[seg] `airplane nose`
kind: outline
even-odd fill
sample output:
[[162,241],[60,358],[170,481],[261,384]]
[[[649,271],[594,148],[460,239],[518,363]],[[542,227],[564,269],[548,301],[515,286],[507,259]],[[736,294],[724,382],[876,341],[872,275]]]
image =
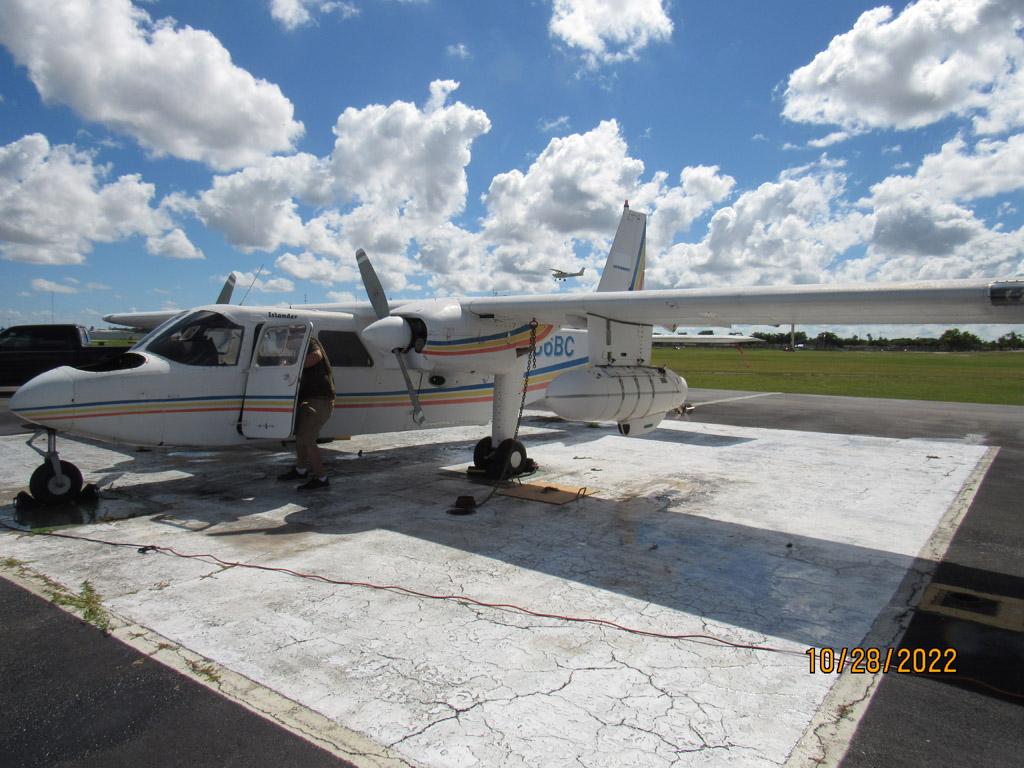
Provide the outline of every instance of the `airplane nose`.
[[42,373],[21,386],[10,399],[9,410],[20,418],[40,425],[66,428],[73,424],[73,408],[74,380],[70,369],[67,365]]

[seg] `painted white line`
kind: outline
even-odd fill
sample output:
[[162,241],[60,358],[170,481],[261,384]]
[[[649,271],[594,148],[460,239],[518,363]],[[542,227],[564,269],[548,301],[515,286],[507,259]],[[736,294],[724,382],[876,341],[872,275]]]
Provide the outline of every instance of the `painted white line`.
[[690,403],[695,407],[700,407],[708,405],[724,403],[743,400],[775,395],[782,394],[778,392],[764,392],[726,398],[708,401]]

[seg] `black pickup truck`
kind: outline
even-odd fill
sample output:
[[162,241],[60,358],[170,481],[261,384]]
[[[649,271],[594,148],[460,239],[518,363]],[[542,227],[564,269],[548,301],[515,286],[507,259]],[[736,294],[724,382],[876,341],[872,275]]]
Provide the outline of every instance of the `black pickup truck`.
[[124,346],[92,346],[88,330],[82,326],[65,324],[12,326],[0,332],[0,394],[9,394],[22,384],[40,373],[62,365],[81,366],[100,364],[127,351]]

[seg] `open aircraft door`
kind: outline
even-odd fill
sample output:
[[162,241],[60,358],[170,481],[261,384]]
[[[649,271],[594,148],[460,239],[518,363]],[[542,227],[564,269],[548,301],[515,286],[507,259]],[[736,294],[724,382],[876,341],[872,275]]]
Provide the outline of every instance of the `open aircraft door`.
[[292,434],[298,386],[311,329],[311,323],[294,321],[290,323],[267,324],[263,328],[248,373],[240,420],[240,431],[244,436],[252,438],[287,438]]

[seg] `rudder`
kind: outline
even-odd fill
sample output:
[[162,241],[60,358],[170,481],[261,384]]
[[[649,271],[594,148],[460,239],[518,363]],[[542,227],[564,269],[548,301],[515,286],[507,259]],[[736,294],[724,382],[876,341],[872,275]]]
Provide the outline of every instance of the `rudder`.
[[627,200],[597,289],[597,292],[642,290],[644,283],[646,247],[646,215],[630,209]]

